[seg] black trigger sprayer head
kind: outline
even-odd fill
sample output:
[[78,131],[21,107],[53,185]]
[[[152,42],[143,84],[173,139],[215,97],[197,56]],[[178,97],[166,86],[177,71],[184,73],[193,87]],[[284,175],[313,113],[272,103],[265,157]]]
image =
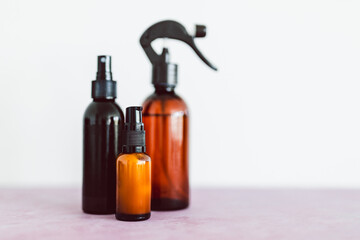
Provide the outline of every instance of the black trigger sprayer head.
[[169,62],[169,54],[168,49],[164,48],[162,54],[160,55],[155,52],[151,45],[151,42],[159,38],[168,38],[178,40],[183,42],[189,45],[195,52],[202,61],[211,68],[216,71],[217,69],[214,65],[209,62],[200,51],[195,44],[194,38],[206,37],[206,26],[202,25],[196,25],[195,29],[195,33],[192,35],[187,32],[184,26],[177,22],[176,21],[166,20],[157,23],[151,26],[144,32],[140,38],[140,43],[145,52],[153,66],[153,71],[152,83],[156,86],[175,87],[177,83],[177,65]]
[[105,55],[99,55],[98,58],[97,65],[98,63],[98,68],[95,81],[92,81],[92,98],[97,99],[115,99],[117,95],[116,88],[116,81],[113,81],[111,67],[111,56]]

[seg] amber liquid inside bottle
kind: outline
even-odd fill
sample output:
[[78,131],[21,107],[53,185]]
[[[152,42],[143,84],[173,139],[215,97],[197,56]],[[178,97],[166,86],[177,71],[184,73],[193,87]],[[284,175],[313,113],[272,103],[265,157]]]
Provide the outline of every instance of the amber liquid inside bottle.
[[151,210],[173,210],[186,208],[189,204],[189,184],[188,161],[188,112],[186,104],[180,97],[176,95],[173,89],[169,88],[156,88],[155,93],[148,98],[143,105],[143,120],[147,137],[146,137],[147,152],[152,160],[152,189]]
[[117,177],[116,206],[116,218],[120,220],[129,221],[147,220],[150,216],[151,206],[151,166],[150,157],[144,153],[126,153],[120,155],[117,159]]

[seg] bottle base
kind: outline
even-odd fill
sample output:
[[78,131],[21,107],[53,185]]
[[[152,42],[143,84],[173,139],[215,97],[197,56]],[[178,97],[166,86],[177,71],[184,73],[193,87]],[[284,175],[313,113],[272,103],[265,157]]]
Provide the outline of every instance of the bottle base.
[[88,210],[83,209],[83,212],[87,214],[100,215],[105,215],[114,214],[115,211],[110,210],[104,211]]
[[97,208],[93,206],[89,207],[91,206],[85,205],[85,206],[83,205],[82,209],[84,213],[88,214],[101,215],[114,214],[115,212],[115,208],[111,209],[107,208],[99,208],[99,207]]
[[159,198],[161,199],[151,199],[151,210],[160,211],[164,211],[179,210],[187,208],[189,206],[189,202],[187,201],[183,201],[175,199],[163,198]]
[[115,215],[117,220],[126,221],[141,221],[149,219],[151,215],[151,213],[143,214],[130,214],[116,213]]
[[88,197],[83,195],[82,198],[82,209],[84,213],[91,214],[99,215],[114,214],[115,212],[115,205],[116,207],[115,201],[112,202],[108,200],[110,198],[100,197]]

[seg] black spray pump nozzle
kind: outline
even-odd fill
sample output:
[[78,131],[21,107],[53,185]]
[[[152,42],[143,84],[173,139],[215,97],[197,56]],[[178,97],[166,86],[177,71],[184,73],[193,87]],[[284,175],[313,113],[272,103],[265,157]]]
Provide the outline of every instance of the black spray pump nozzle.
[[144,130],[144,125],[142,121],[142,109],[144,109],[140,106],[133,106],[135,107],[130,107],[126,108],[126,112],[125,129],[128,130]]
[[203,25],[196,25],[196,30],[194,35],[190,35],[186,30],[184,26],[179,23],[175,21],[168,20],[166,21],[159,22],[149,27],[143,34],[140,39],[140,43],[153,66],[153,77],[152,81],[154,85],[172,86],[176,86],[177,80],[177,65],[169,62],[169,54],[168,49],[164,48],[162,54],[158,55],[151,46],[151,42],[159,38],[168,38],[182,41],[189,45],[195,52],[204,63],[214,70],[218,70],[215,66],[209,62],[195,45],[194,38],[199,37],[206,37],[206,27]]
[[104,55],[102,56],[98,56],[98,69],[97,73],[96,80],[112,80],[111,62],[111,56]]
[[123,132],[123,137],[124,135],[122,150],[124,153],[145,152],[146,148],[145,147],[145,134],[144,125],[142,121],[142,109],[144,109],[140,106],[133,106],[135,107],[130,107],[126,108],[126,117]]
[[117,95],[116,90],[116,81],[113,81],[111,69],[111,56],[105,55],[100,55],[102,56],[98,56],[98,70],[96,76],[96,80],[92,82],[92,98],[97,99],[112,99],[116,98]]

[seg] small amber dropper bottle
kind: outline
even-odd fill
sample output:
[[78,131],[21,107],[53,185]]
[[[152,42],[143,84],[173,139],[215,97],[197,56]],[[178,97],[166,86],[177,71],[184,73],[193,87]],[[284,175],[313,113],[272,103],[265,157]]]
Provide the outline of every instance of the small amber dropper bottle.
[[118,220],[129,221],[138,221],[145,220],[150,218],[151,204],[151,166],[150,157],[145,152],[145,136],[144,125],[142,121],[142,107],[128,107],[126,110],[126,119],[123,131],[122,133],[124,137],[122,149],[122,154],[119,155],[117,159],[117,179],[116,202],[116,217]]

